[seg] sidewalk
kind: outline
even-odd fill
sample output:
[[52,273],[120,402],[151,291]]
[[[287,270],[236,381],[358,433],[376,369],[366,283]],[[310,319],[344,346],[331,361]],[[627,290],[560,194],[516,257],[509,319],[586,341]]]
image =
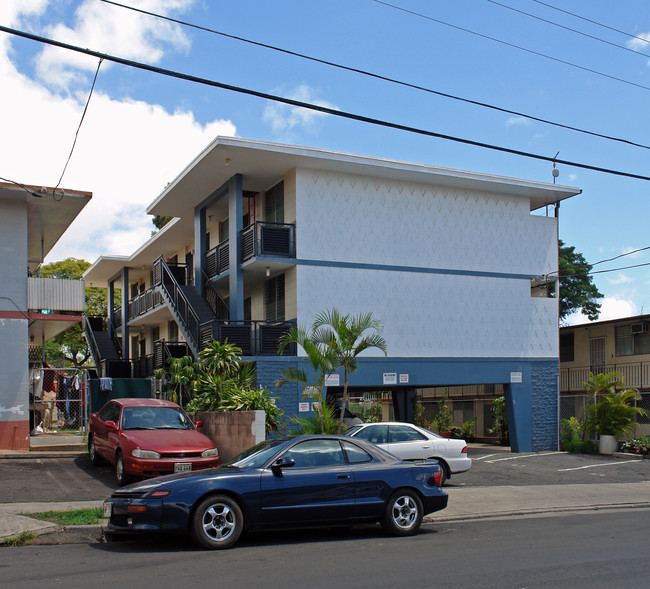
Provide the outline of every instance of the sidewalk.
[[[512,516],[522,516],[536,514],[624,508],[650,508],[650,481],[638,483],[615,483],[479,487],[450,487],[446,489],[449,495],[449,506],[444,510],[425,517],[425,522],[433,523]],[[21,514],[35,513],[45,511],[62,511],[92,507],[101,507],[102,501],[78,502],[0,503],[0,539],[24,532],[33,532],[39,535],[56,534],[62,530],[57,524],[37,520]],[[69,526],[67,539],[65,534],[54,537],[52,543],[100,541],[101,525],[93,526]]]

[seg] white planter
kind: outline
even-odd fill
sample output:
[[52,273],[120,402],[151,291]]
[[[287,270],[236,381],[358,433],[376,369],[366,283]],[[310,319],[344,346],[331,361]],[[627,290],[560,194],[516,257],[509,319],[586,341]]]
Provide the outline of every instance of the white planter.
[[618,441],[616,437],[611,435],[599,435],[599,453],[609,455],[613,454],[618,448]]

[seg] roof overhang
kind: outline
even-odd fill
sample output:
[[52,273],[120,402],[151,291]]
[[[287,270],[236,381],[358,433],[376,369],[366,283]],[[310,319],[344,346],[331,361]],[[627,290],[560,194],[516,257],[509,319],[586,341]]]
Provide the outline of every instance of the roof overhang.
[[5,183],[0,183],[0,199],[26,202],[28,215],[28,265],[30,270],[35,270],[41,263],[70,225],[92,197],[92,193],[65,189],[57,189]]
[[264,191],[294,168],[304,168],[339,173],[378,177],[396,181],[417,182],[452,188],[478,190],[523,197],[530,199],[530,209],[534,210],[579,194],[581,190],[576,188],[414,163],[337,152],[321,149],[294,146],[235,138],[218,137],[203,150],[147,208],[147,212],[153,215],[166,215],[178,218],[208,197],[235,174],[241,174],[244,179],[244,189],[250,191]]

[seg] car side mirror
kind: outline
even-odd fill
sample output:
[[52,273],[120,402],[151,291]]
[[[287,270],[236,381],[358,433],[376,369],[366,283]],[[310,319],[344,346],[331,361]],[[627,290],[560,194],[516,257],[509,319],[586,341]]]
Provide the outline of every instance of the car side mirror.
[[294,466],[295,464],[294,459],[290,458],[283,457],[278,459],[273,463],[272,462],[271,468],[273,472],[276,476],[282,476],[282,468]]
[[110,420],[109,420],[105,422],[105,427],[109,430],[115,431],[117,430],[117,426],[115,422]]
[[194,425],[196,429],[203,427],[203,421],[199,420],[195,422],[194,421]]

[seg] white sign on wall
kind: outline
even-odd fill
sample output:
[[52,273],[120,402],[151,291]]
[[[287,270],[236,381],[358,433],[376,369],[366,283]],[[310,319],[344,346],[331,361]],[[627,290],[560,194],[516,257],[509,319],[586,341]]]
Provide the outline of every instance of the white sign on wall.
[[510,383],[522,383],[523,379],[523,377],[522,372],[511,372],[510,377]]
[[326,378],[325,385],[328,386],[340,386],[340,376],[337,374],[331,374]]
[[299,405],[299,412],[308,412],[310,407],[310,403],[308,402],[300,402]]
[[397,384],[397,373],[383,373],[383,384],[386,385],[392,385]]
[[399,376],[399,380],[400,384],[408,384],[409,382],[409,374],[400,374]]

